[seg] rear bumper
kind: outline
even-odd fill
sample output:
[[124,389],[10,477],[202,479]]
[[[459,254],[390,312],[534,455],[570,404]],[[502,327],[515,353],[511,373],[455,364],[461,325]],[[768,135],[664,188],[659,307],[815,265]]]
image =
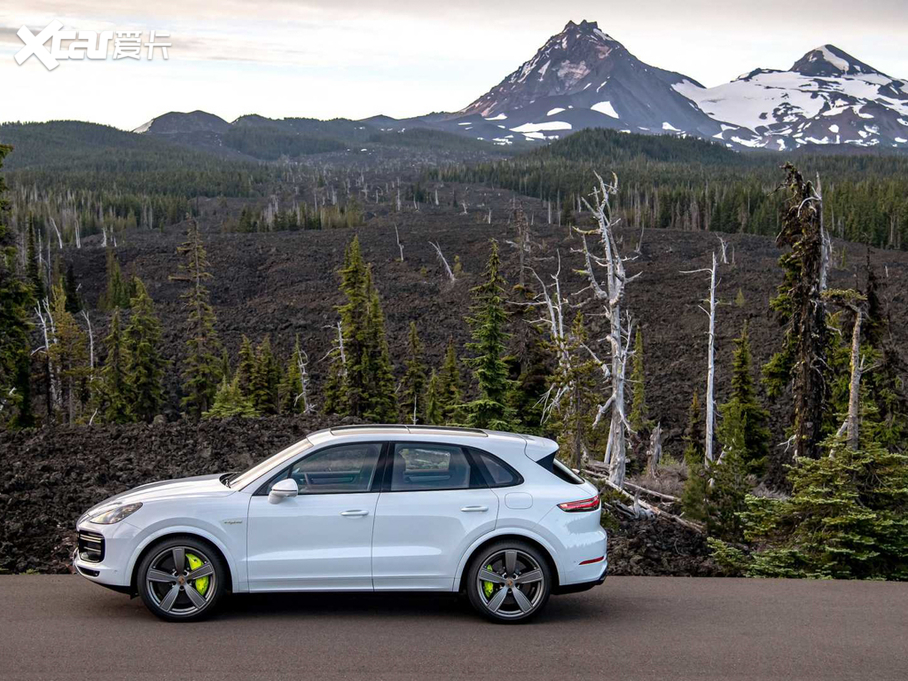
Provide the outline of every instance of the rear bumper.
[[594,581],[576,583],[565,585],[560,585],[551,592],[556,595],[561,595],[582,592],[589,590],[604,583],[607,576],[607,569],[603,569],[602,575]]

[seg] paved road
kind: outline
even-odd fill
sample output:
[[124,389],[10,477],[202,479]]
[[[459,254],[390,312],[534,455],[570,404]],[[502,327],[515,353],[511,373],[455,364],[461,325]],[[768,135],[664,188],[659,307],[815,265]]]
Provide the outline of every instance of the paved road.
[[473,615],[466,605],[444,596],[338,595],[316,594],[233,597],[215,620],[196,624],[166,624],[155,619],[135,600],[97,587],[76,576],[0,576],[0,679],[179,679],[185,681],[286,678],[301,681],[328,679],[507,679],[559,681],[567,679],[773,679],[863,679],[908,679],[908,584],[614,577],[592,592],[552,598],[546,611],[530,625],[491,625]]

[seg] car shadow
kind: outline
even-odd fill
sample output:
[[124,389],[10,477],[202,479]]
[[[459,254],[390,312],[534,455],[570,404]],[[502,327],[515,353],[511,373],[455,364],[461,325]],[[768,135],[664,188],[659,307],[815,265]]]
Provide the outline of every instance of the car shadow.
[[[307,593],[233,594],[226,599],[216,616],[218,620],[230,620],[265,617],[269,618],[332,617],[368,617],[395,618],[426,617],[444,619],[468,619],[474,622],[478,616],[465,596],[445,593],[418,593],[408,592],[364,593]],[[544,622],[587,620],[594,617],[602,621],[603,611],[601,600],[595,603],[579,594],[565,596],[556,596],[551,598],[545,608],[534,621]]]

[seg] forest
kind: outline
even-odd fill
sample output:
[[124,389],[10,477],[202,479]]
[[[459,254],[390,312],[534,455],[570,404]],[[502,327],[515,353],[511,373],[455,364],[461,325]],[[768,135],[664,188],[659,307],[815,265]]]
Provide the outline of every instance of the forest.
[[[743,156],[700,141],[586,131],[526,155],[471,164],[429,162],[404,175],[405,162],[272,164],[224,158],[150,139],[120,153],[119,131],[85,131],[82,143],[94,150],[75,164],[57,156],[52,138],[29,139],[29,127],[2,126],[0,135],[29,153],[29,162],[10,163],[11,192],[0,174],[0,422],[8,430],[279,417],[457,425],[540,434],[558,440],[564,461],[601,487],[606,525],[652,517],[708,539],[714,562],[728,575],[908,580],[908,406],[902,350],[891,327],[890,298],[881,293],[889,274],[868,262],[837,276],[833,237],[900,250],[908,223],[905,160],[891,157],[800,157],[795,163],[813,169],[818,181],[765,156]],[[320,342],[274,327],[226,344],[209,286],[232,275],[211,267],[210,243],[241,233],[341,230],[343,249],[313,277],[334,277],[337,305],[320,323]],[[690,358],[697,381],[684,386],[688,417],[677,447],[666,448],[671,421],[651,406],[654,368],[648,359],[667,351],[653,346],[645,309],[634,308],[634,289],[656,262],[643,256],[650,229],[718,232],[709,261],[691,263],[679,274],[701,291],[694,324],[704,355]],[[464,293],[445,319],[456,319],[467,335],[433,329],[429,318],[411,313],[405,336],[389,337],[387,310],[396,300],[380,287],[412,257],[414,246],[398,229],[431,218],[451,221],[463,213],[472,225],[484,225],[481,262],[461,260],[458,245],[425,234],[437,262],[410,275]],[[764,305],[771,351],[765,362],[756,362],[749,319],[732,331],[715,327],[721,305],[764,306],[739,287],[734,303],[716,294],[720,279],[746,254],[727,248],[726,232],[774,236],[779,251],[772,298]],[[179,224],[178,266],[154,282],[121,267],[121,241]],[[89,298],[72,263],[82,249],[105,253],[104,289],[96,299]],[[368,262],[359,235],[380,229],[395,256]],[[156,294],[164,285],[179,289],[179,324],[164,324]],[[543,225],[566,240],[566,251],[537,235]],[[733,353],[719,355],[715,341],[732,336]],[[718,398],[717,372],[728,376]],[[0,160],[16,157],[3,145]]]

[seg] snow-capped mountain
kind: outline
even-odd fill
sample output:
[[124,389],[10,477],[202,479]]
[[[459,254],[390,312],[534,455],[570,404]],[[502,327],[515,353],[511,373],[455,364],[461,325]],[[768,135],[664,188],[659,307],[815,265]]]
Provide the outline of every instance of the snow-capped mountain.
[[728,147],[788,150],[809,145],[845,144],[860,147],[908,148],[908,83],[888,76],[829,44],[808,52],[787,71],[757,69],[729,83],[707,89],[692,78],[643,63],[593,22],[568,23],[563,31],[549,39],[534,57],[445,123],[452,129],[500,144],[562,137],[582,128],[605,127],[631,132],[695,136],[723,143]]
[[709,115],[723,124],[723,132],[715,136],[730,145],[783,150],[809,145],[846,144],[861,147],[908,147],[908,83],[888,76],[831,45],[824,45],[807,53],[787,71],[757,69],[729,83],[707,89],[691,81],[675,85],[676,90],[690,99]]
[[603,127],[636,132],[683,132],[697,136],[710,137],[721,132],[721,126],[678,89],[688,83],[703,88],[684,75],[650,66],[636,58],[623,45],[601,30],[595,22],[582,21],[577,25],[571,20],[561,32],[551,37],[536,54],[487,93],[458,113],[469,118],[459,124],[488,134],[489,123],[498,128],[491,138],[500,144],[516,139],[551,139],[587,127]]

